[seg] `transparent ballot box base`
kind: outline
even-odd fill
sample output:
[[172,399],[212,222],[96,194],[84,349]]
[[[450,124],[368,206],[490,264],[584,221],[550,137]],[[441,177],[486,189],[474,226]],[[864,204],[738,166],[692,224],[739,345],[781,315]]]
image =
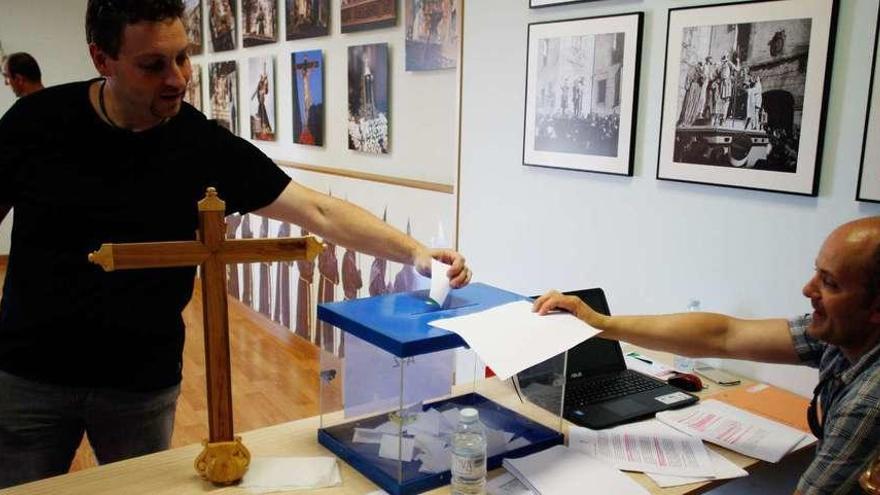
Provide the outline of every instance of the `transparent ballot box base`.
[[318,436],[319,443],[329,449],[391,495],[415,494],[448,484],[450,480],[451,436],[457,423],[460,408],[475,407],[487,431],[487,468],[492,469],[501,467],[503,457],[521,457],[562,443],[563,437],[558,431],[538,423],[479,394],[471,393],[428,404],[417,404],[403,410],[380,414],[320,429]]

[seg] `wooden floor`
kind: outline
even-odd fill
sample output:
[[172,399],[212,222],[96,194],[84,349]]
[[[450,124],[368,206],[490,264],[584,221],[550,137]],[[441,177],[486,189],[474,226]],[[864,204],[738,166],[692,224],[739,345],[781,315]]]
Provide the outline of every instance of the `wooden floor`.
[[[241,432],[318,414],[318,350],[283,327],[252,311],[231,297],[229,304],[234,416],[235,432]],[[172,440],[172,448],[200,442],[208,436],[201,295],[197,283],[193,299],[183,312],[187,332],[183,360],[183,378]],[[95,466],[95,460],[85,439],[71,467],[72,471]],[[5,267],[0,263],[0,289],[5,276]]]

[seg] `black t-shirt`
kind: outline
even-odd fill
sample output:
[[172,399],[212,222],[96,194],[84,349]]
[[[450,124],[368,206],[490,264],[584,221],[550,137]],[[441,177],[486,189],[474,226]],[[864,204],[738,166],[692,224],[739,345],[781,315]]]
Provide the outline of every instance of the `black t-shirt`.
[[259,150],[185,104],[178,115],[158,127],[136,133],[110,127],[99,118],[88,99],[89,81],[52,87],[21,99],[0,119],[0,204],[11,204],[15,211],[8,268],[0,308],[0,368],[10,374],[47,383],[145,391],[167,387],[179,383],[184,333],[181,311],[191,298],[195,267],[127,270],[107,273],[86,258],[103,243],[145,242],[194,239],[198,223],[197,204],[208,186],[215,186],[229,213],[253,211],[275,201],[290,179]]

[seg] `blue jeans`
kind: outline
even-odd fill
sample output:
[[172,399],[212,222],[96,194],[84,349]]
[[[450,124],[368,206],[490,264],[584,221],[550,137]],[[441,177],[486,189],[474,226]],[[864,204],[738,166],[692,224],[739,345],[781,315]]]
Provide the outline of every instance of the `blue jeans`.
[[98,462],[103,464],[164,450],[170,446],[177,400],[180,389],[179,385],[153,392],[141,393],[102,389],[59,386],[29,381],[0,371],[0,488],[67,473],[84,433],[87,435]]

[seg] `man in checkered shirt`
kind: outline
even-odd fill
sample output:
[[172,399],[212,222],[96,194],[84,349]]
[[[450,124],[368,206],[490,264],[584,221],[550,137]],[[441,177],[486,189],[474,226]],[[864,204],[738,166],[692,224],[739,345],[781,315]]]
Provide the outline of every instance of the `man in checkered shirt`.
[[819,370],[819,380],[808,415],[811,430],[819,439],[815,457],[798,482],[795,493],[803,495],[860,493],[858,478],[878,452],[880,445],[880,217],[869,217],[849,222],[835,229],[823,243],[815,262],[815,273],[803,288],[803,295],[810,299],[814,312],[791,320],[781,319],[746,320],[719,314],[693,313],[647,316],[605,316],[594,311],[575,296],[566,296],[552,290],[535,301],[534,310],[543,314],[555,309],[566,309],[593,327],[604,331],[602,337],[627,341],[637,345],[689,356],[710,356],[809,366]]

